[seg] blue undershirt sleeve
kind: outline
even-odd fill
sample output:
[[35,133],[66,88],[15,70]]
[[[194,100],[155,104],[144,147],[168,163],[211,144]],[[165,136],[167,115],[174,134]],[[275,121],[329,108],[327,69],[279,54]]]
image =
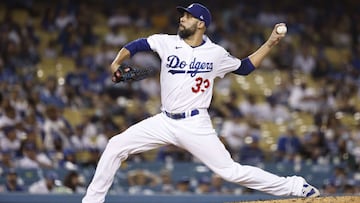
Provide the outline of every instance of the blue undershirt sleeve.
[[151,51],[152,49],[150,47],[149,43],[148,43],[146,38],[140,38],[131,42],[130,42],[124,46],[127,50],[129,50],[131,57],[138,52],[145,51]]
[[234,73],[238,75],[246,75],[250,74],[254,69],[255,71],[255,67],[252,63],[248,57],[247,57],[243,59],[242,58],[240,67],[236,70],[231,73]]

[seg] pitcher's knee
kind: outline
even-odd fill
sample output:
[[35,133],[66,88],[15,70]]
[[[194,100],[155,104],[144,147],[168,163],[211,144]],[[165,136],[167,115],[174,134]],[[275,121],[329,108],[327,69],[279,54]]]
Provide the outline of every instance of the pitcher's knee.
[[218,174],[220,176],[225,180],[229,182],[233,182],[237,183],[241,181],[243,181],[244,173],[243,166],[235,162],[234,163],[225,168],[215,169],[214,172]]
[[117,136],[113,136],[108,142],[105,149],[104,153],[107,153],[107,157],[108,156],[122,157],[122,160],[126,159],[128,156],[128,151],[126,148],[126,142],[124,142]]

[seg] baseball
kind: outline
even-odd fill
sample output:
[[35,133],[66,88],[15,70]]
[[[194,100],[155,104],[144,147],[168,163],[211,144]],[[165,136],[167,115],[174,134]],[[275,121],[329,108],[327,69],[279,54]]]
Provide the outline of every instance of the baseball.
[[287,27],[285,25],[281,25],[277,27],[276,30],[277,34],[285,34],[287,31]]

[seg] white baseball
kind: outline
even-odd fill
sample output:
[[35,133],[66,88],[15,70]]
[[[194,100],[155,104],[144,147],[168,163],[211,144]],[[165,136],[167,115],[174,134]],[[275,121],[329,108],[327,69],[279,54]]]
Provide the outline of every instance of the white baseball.
[[287,31],[287,27],[285,25],[281,25],[277,27],[276,30],[277,34],[285,34]]

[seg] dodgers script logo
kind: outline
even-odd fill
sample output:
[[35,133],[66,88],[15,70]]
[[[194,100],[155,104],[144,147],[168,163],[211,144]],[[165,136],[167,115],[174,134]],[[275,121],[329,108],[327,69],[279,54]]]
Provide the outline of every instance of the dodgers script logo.
[[[188,63],[184,60],[180,60],[179,56],[173,55],[171,55],[167,57],[167,62],[166,67],[170,69],[168,72],[172,74],[188,74],[192,77],[196,76],[196,74],[201,73],[211,72],[213,68],[213,62],[207,62],[197,61],[195,57],[190,63]],[[189,70],[184,70],[184,69],[188,64],[189,66]]]

